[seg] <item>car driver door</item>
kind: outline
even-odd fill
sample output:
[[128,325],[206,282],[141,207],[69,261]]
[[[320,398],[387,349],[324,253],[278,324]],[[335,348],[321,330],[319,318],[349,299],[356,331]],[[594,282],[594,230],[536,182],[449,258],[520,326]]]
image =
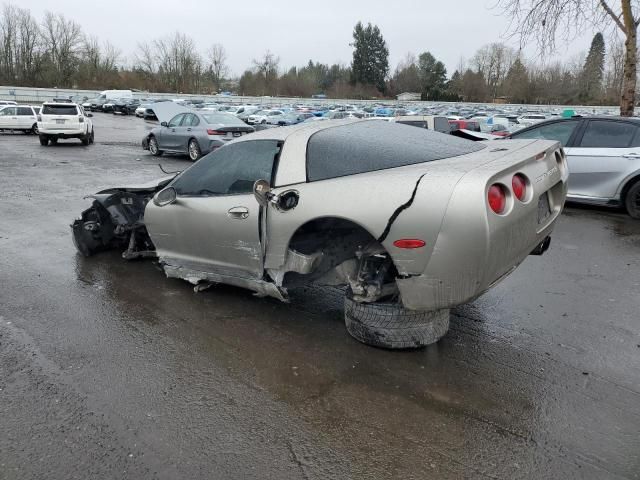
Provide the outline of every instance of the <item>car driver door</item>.
[[261,209],[253,194],[253,184],[260,179],[271,179],[274,164],[280,150],[279,142],[270,140],[254,140],[234,143],[219,149],[195,163],[169,185],[175,189],[176,197],[174,202],[163,206],[150,202],[145,213],[145,224],[160,256],[170,265],[183,266],[196,270],[228,276],[260,279],[263,275],[263,257],[260,230]]
[[17,107],[12,106],[8,106],[3,108],[0,112],[0,129],[4,128],[7,129],[14,128],[18,128],[16,124],[17,124]]
[[181,123],[182,124],[184,117],[188,114],[182,113],[175,116],[168,122],[167,126],[160,129],[158,142],[161,149],[173,151],[178,150],[179,139],[178,135]]

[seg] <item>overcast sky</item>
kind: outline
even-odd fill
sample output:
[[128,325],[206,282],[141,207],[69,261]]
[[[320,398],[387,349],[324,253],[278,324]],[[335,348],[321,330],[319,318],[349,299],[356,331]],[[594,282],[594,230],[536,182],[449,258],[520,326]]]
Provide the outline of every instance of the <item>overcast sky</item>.
[[[408,51],[417,54],[427,50],[445,63],[450,76],[462,57],[469,59],[482,44],[498,41],[517,47],[517,40],[507,38],[508,19],[500,15],[500,11],[494,8],[498,0],[261,0],[211,1],[203,0],[109,0],[105,1],[61,0],[54,2],[47,0],[11,0],[18,6],[29,9],[40,20],[47,9],[60,13],[79,22],[85,32],[109,41],[121,50],[126,60],[131,61],[138,42],[166,36],[177,30],[192,36],[202,53],[213,43],[222,43],[228,52],[228,62],[234,74],[239,74],[268,48],[281,58],[281,67],[302,66],[311,59],[325,63],[350,63],[352,50],[349,45],[353,28],[357,21],[370,22],[378,25],[389,47],[391,71]],[[568,58],[588,48],[593,32],[585,32],[584,36],[566,46],[559,42],[561,57]],[[535,50],[529,48],[528,55],[535,56]]]

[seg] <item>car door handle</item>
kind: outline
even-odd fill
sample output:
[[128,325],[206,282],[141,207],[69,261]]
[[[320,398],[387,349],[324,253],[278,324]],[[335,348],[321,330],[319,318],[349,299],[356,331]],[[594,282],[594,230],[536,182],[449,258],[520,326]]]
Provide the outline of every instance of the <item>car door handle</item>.
[[187,128],[187,132],[188,130],[189,132],[193,130],[191,128]]
[[636,159],[640,158],[640,154],[632,152],[627,154],[622,155],[624,159],[625,158],[632,159]]
[[249,212],[248,208],[244,207],[234,207],[230,209],[229,209],[227,213],[228,216],[233,219],[245,219],[249,217]]

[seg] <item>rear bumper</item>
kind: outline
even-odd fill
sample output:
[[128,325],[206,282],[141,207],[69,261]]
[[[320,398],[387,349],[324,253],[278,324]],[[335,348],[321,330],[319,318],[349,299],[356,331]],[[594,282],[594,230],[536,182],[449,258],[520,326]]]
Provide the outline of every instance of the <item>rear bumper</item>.
[[39,134],[49,136],[60,138],[82,138],[85,134],[84,130],[61,130],[47,129],[43,129],[39,126]]
[[[474,300],[512,273],[530,254],[541,254],[548,249],[550,236],[564,206],[567,192],[568,171],[564,166],[558,168],[552,152],[541,159],[513,162],[507,157],[504,162],[492,162],[470,172],[461,179],[450,199],[438,234],[424,270],[413,275],[408,271],[405,278],[396,279],[404,307],[415,310],[433,310],[451,308]],[[502,214],[494,214],[484,202],[472,201],[478,198],[486,199],[486,188],[496,182],[506,186],[516,172],[524,172],[531,181],[529,186],[531,190],[524,201],[518,201],[511,197],[506,211]],[[541,206],[544,211],[546,202],[549,214],[541,215]]]

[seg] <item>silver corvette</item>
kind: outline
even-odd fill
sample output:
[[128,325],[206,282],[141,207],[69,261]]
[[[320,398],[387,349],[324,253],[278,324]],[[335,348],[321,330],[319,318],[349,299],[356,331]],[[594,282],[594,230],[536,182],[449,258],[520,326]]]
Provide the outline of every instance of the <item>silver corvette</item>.
[[350,334],[364,343],[390,348],[419,347],[439,340],[448,330],[450,308],[475,299],[513,271],[530,254],[542,254],[549,246],[551,232],[566,200],[568,172],[564,153],[557,142],[544,140],[510,140],[497,143],[474,142],[435,132],[394,123],[363,120],[335,120],[266,130],[239,138],[203,158],[182,173],[147,185],[112,188],[95,194],[93,203],[72,226],[74,243],[86,257],[105,249],[122,248],[124,258],[157,257],[167,276],[187,280],[201,289],[220,282],[246,288],[260,295],[287,301],[287,290],[310,283],[345,287],[345,323]]

